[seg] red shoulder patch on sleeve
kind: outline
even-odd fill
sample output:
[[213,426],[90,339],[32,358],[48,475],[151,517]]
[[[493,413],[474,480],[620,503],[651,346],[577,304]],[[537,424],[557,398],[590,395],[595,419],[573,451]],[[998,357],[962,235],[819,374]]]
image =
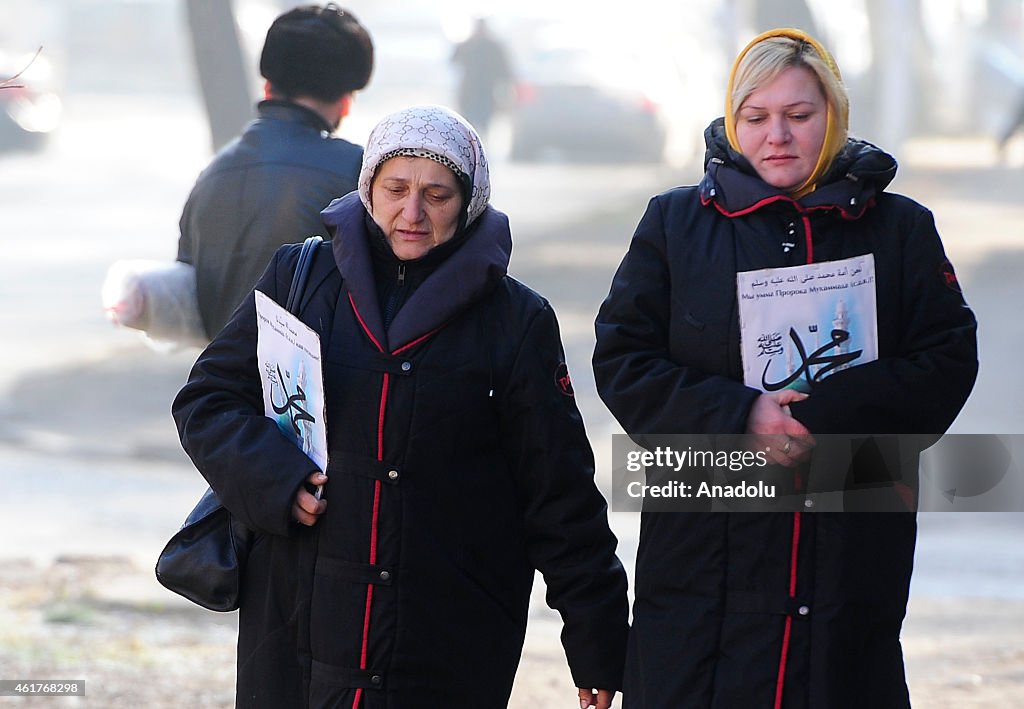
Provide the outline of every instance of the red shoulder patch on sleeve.
[[570,376],[567,367],[566,363],[560,363],[556,369],[554,377],[556,386],[563,395],[570,397],[574,397],[574,392]]
[[941,276],[946,287],[958,293],[962,292],[958,279],[951,263],[947,258],[941,263],[939,270]]

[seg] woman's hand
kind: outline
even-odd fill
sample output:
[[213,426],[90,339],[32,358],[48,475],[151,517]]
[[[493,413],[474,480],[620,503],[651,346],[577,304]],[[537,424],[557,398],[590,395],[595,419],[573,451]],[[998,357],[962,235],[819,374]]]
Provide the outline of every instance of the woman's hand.
[[761,394],[752,406],[748,417],[746,433],[754,436],[753,447],[763,449],[771,462],[788,467],[793,467],[806,460],[815,445],[815,441],[809,430],[791,415],[788,404],[805,399],[808,395],[789,389],[775,392]]
[[580,709],[587,709],[592,706],[596,706],[597,709],[610,709],[615,693],[615,690],[596,689],[598,690],[578,688],[578,694],[580,701]]
[[306,483],[319,487],[326,483],[328,477],[320,471],[315,471],[300,486],[292,506],[292,515],[295,520],[302,524],[309,526],[315,525],[319,518],[326,510],[328,500],[320,499],[306,489]]

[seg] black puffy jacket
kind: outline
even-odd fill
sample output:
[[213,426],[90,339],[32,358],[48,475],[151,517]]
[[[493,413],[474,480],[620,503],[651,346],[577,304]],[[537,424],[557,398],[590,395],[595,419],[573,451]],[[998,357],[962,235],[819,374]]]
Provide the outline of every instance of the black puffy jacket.
[[[594,484],[592,454],[569,386],[554,312],[544,299],[505,274],[512,243],[506,217],[488,208],[459,247],[415,290],[384,331],[371,265],[364,211],[354,193],[323,212],[335,239],[318,253],[300,317],[321,333],[326,383],[329,455],[326,513],[312,529],[290,523],[290,506],[300,484],[314,467],[265,417],[254,361],[256,337],[254,305],[246,303],[200,357],[173,407],[183,445],[228,509],[259,532],[246,573],[240,612],[237,701],[240,706],[389,707],[477,708],[506,706],[525,633],[534,568],[544,573],[549,602],[564,618],[563,642],[576,685],[617,689],[621,682],[627,624],[626,581],[607,522],[605,502]],[[257,287],[279,301],[286,294],[299,247],[283,248]]]
[[[941,434],[953,422],[972,388],[977,371],[976,322],[963,299],[928,210],[908,198],[883,191],[896,172],[895,160],[872,145],[851,140],[817,189],[796,202],[760,180],[746,161],[728,148],[720,119],[707,130],[707,173],[699,186],[675,189],[651,199],[597,318],[594,364],[597,387],[608,407],[629,434],[741,434],[758,391],[743,385],[735,273],[875,254],[879,360],[837,372],[820,382],[808,399],[791,404],[792,414],[814,434]],[[908,596],[916,533],[914,513],[647,513],[643,516],[625,689],[625,707],[662,709],[763,707],[860,708],[909,706],[899,636]]]
[[277,249],[283,244],[297,242],[310,235],[325,233],[319,212],[334,199],[355,190],[363,152],[359,146],[330,135],[330,127],[318,114],[302,106],[270,99],[259,104],[258,118],[248,125],[242,135],[224,148],[201,173],[189,196],[180,219],[180,233],[177,260],[194,265],[197,273],[197,294],[204,327],[210,338],[220,330],[263,272]]

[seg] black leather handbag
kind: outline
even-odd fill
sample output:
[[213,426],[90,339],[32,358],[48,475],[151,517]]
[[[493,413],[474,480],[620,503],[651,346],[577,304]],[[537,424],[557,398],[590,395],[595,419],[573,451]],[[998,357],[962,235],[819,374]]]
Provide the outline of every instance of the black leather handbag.
[[[163,586],[197,604],[213,611],[226,612],[238,609],[244,568],[252,542],[253,532],[231,516],[221,504],[212,488],[208,488],[186,519],[182,527],[167,543],[158,558],[155,569],[157,579]],[[293,314],[297,313],[316,249],[322,240],[318,235],[305,239],[300,253],[286,303],[286,309]]]

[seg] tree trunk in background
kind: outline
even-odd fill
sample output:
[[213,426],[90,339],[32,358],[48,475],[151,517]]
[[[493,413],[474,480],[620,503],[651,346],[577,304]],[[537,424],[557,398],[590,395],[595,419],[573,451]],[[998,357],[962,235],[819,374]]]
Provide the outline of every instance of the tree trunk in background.
[[236,24],[232,0],[186,0],[189,33],[192,41],[196,70],[211,132],[212,148],[216,151],[240,133],[245,124],[253,117],[252,108],[254,101],[250,88],[250,77]]
[[754,29],[759,33],[779,27],[791,27],[803,30],[822,41],[827,41],[821,35],[812,13],[805,0],[757,0],[754,4]]
[[928,87],[932,85],[928,72],[930,63],[919,0],[867,0],[866,5],[869,20],[872,58],[865,95],[866,105],[852,107],[866,120],[861,123],[866,125],[865,137],[890,152],[898,152],[903,142],[914,133],[932,128],[923,123],[922,106]]

